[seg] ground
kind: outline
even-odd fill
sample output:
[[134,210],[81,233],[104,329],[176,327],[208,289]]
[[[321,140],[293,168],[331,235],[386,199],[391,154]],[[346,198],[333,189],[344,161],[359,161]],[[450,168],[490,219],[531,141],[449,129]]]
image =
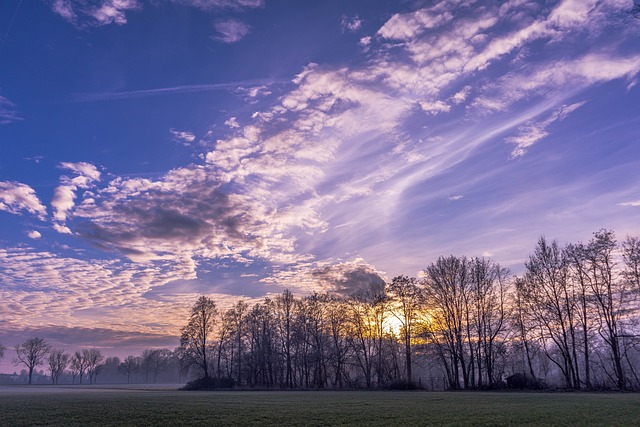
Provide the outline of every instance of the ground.
[[405,425],[471,425],[475,426],[528,425],[579,426],[591,425],[634,426],[640,425],[640,394],[594,393],[542,393],[470,392],[310,391],[306,392],[258,391],[184,392],[168,387],[113,386],[83,387],[10,386],[0,388],[0,426],[51,425],[106,425],[110,426],[127,425],[190,425],[364,425],[368,426]]

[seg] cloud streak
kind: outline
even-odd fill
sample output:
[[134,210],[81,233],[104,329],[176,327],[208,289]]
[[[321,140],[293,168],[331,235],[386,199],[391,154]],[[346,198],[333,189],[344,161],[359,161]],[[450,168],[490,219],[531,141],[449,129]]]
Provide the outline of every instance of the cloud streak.
[[133,99],[146,97],[199,92],[226,90],[230,90],[245,86],[282,84],[287,82],[281,80],[249,80],[243,81],[211,84],[181,85],[170,87],[137,90],[116,92],[82,93],[74,95],[72,99],[75,102],[86,102]]

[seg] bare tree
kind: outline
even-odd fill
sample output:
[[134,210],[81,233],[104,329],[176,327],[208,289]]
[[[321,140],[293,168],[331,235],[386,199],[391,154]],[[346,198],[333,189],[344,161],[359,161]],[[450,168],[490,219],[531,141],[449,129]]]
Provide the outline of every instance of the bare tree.
[[58,383],[60,377],[67,367],[70,361],[70,355],[64,352],[63,350],[55,349],[50,352],[48,360],[49,368],[53,385]]
[[118,368],[119,372],[127,377],[127,383],[130,383],[131,376],[139,371],[141,363],[141,359],[135,356],[129,355],[121,362]]
[[394,303],[393,315],[398,319],[401,325],[401,333],[405,348],[406,379],[408,385],[412,384],[412,338],[417,321],[422,302],[422,295],[416,278],[405,276],[396,276],[388,286],[389,293]]
[[569,261],[566,254],[555,241],[550,244],[541,236],[533,254],[525,264],[527,271],[519,289],[527,306],[527,314],[540,334],[540,339],[547,356],[562,372],[565,379],[566,386],[570,388],[580,388],[580,379],[577,356],[578,346],[576,329],[577,319],[576,300],[572,282],[570,278]]
[[424,270],[425,276],[423,282],[427,307],[431,316],[429,335],[436,348],[446,373],[450,389],[460,389],[460,374],[462,374],[465,389],[469,387],[468,360],[465,350],[466,310],[468,299],[467,295],[470,287],[468,260],[464,257],[457,257],[452,255],[448,257],[441,257]]
[[292,293],[286,288],[281,295],[276,298],[276,307],[277,313],[276,318],[282,347],[281,351],[284,356],[285,370],[285,386],[289,388],[294,388],[294,375],[292,355],[292,340],[294,316],[294,312],[296,301]]
[[82,384],[84,375],[87,367],[87,362],[84,357],[83,353],[80,351],[76,351],[72,357],[70,363],[72,378],[72,384],[75,384],[76,375],[79,379],[79,384]]
[[206,296],[201,296],[192,307],[189,321],[186,326],[182,328],[180,343],[182,368],[187,371],[191,368],[195,367],[201,370],[202,374],[205,378],[209,378],[210,348],[213,331],[217,314],[215,302]]
[[30,338],[23,343],[15,346],[16,356],[14,360],[14,364],[24,364],[28,370],[28,383],[32,384],[32,376],[34,368],[43,364],[51,349],[44,339],[40,338]]
[[87,372],[89,377],[90,384],[95,384],[97,376],[101,368],[101,363],[104,359],[102,352],[98,349],[83,349],[82,351],[83,359],[85,360]]
[[354,351],[354,364],[359,367],[364,377],[367,388],[371,388],[374,368],[374,362],[376,339],[375,313],[373,303],[367,294],[361,293],[354,294],[347,300],[348,310],[348,340]]
[[141,360],[141,365],[145,372],[145,382],[149,383],[149,375],[151,374],[153,383],[156,383],[157,377],[162,371],[166,370],[173,355],[172,351],[168,349],[151,349],[147,350],[144,350],[140,358]]
[[1,343],[0,346],[0,361],[3,358],[6,350],[6,346],[5,348]]
[[[488,385],[493,385],[496,379],[496,362],[500,347],[504,345],[508,313],[506,305],[506,282],[509,270],[503,268],[498,264],[484,258],[474,258],[469,261],[470,275],[470,288],[467,310],[467,328],[469,345],[472,353],[476,353],[474,358],[478,376],[478,386],[483,386],[485,379]],[[475,385],[475,378],[472,371],[472,384]]]
[[596,312],[599,332],[610,352],[612,366],[615,374],[617,387],[622,390],[626,388],[627,380],[623,365],[623,349],[621,343],[621,335],[623,335],[623,318],[628,305],[628,283],[617,276],[617,267],[614,255],[617,245],[613,231],[604,229],[595,233],[593,238],[586,246],[585,257],[589,273],[589,282]]

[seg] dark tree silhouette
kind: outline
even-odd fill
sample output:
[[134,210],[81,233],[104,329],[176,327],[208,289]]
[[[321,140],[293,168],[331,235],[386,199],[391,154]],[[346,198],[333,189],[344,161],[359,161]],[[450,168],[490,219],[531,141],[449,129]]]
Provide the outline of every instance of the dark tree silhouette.
[[59,379],[62,374],[69,364],[70,360],[70,355],[64,352],[63,350],[55,349],[50,352],[48,360],[49,369],[51,374],[52,384],[58,384]]
[[127,377],[127,383],[130,383],[130,381],[132,374],[136,373],[140,370],[141,362],[141,358],[129,355],[120,364],[118,368],[119,372]]
[[217,314],[215,302],[206,296],[201,296],[197,301],[192,308],[188,324],[182,328],[180,342],[181,364],[184,370],[188,371],[192,368],[197,368],[201,370],[204,377],[209,378],[209,368],[211,348],[211,340],[213,336],[213,330]]
[[40,338],[30,338],[23,343],[15,346],[16,354],[16,359],[14,359],[14,364],[24,364],[28,370],[28,383],[32,384],[32,376],[34,368],[43,364],[51,349],[44,339]]
[[399,321],[401,325],[401,333],[405,346],[405,364],[407,385],[411,385],[412,381],[412,337],[422,302],[422,295],[416,278],[404,276],[396,276],[388,286],[389,293],[397,304],[393,313]]
[[96,378],[102,366],[101,363],[104,359],[102,352],[98,349],[85,349],[81,352],[83,353],[83,357],[86,363],[86,367],[89,378],[90,384],[94,384],[96,382]]

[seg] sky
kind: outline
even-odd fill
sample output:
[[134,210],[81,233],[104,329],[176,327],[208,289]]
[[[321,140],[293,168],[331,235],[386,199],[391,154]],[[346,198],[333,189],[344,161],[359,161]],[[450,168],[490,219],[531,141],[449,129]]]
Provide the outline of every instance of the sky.
[[327,291],[347,295],[370,283],[403,274],[416,276],[440,255],[488,256],[518,275],[541,234],[563,243],[585,241],[600,228],[614,229],[618,238],[640,235],[640,43],[640,21],[630,16],[631,0],[464,1],[296,0],[5,0],[0,3],[0,342],[8,346],[38,335],[60,348],[100,347],[108,354],[152,347],[175,347],[190,307],[201,294],[210,295],[222,309],[241,299],[251,302],[289,290],[298,295]]

